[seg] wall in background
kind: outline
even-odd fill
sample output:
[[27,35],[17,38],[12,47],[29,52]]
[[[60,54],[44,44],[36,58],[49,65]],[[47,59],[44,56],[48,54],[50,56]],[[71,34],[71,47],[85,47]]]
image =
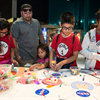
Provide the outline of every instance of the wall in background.
[[[81,5],[80,5],[82,1],[83,1],[85,0],[81,0],[81,2],[78,0],[68,0],[70,1],[64,0],[49,0],[49,23],[52,24],[57,24],[58,26],[60,19],[60,15],[64,12],[70,12],[74,14],[75,16],[75,23],[77,20],[77,24],[78,23],[82,14],[80,16],[80,13],[82,9],[80,9]],[[78,26],[74,26],[77,27],[78,29]]]
[[89,0],[90,3],[89,8],[89,23],[91,26],[91,21],[95,20],[93,21],[96,22],[95,18],[95,14],[100,8],[100,0]]
[[0,0],[0,12],[2,16],[2,17],[7,19],[11,18],[12,14],[12,0]]
[[[20,14],[20,8],[22,4],[27,3],[31,4],[33,8],[33,17],[39,20],[40,21],[45,22],[51,24],[59,25],[60,17],[60,15],[64,12],[68,11],[73,13],[74,14],[76,19],[75,20],[75,27],[73,28],[79,28],[85,30],[85,32],[88,31],[91,24],[96,22],[95,19],[95,14],[100,8],[100,0],[71,0],[67,1],[69,0],[17,0],[17,17],[18,17],[22,16]],[[12,0],[0,0],[0,13],[2,13],[2,17],[6,18],[7,19],[11,18],[12,16]]]
[[95,23],[95,13],[99,10],[100,6],[100,0],[94,0],[96,1],[92,0],[49,0],[49,24],[57,24],[58,26],[60,19],[60,15],[64,12],[68,12],[66,11],[72,12],[75,16],[75,27],[73,28],[79,28],[85,30],[86,33],[88,31],[91,24],[94,23]]
[[[49,24],[57,24],[58,26],[60,19],[60,15],[64,12],[68,11],[74,13],[74,11],[76,8],[74,6],[74,2],[70,2],[69,0],[69,2],[66,0],[49,0]],[[74,10],[74,8],[75,8],[75,9]]]
[[17,7],[17,13],[18,17],[22,16],[20,14],[20,9],[22,4],[26,3],[30,4],[33,8],[33,18],[35,18],[39,20],[39,21],[48,22],[48,12],[49,6],[48,8],[49,2],[49,0],[17,0],[17,5],[18,9]]

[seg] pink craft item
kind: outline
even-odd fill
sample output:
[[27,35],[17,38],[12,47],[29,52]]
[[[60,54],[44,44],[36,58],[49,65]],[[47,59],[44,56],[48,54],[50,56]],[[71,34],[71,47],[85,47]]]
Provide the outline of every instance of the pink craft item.
[[25,77],[22,77],[18,79],[18,82],[24,84],[26,84],[26,80]]
[[[54,83],[52,80],[52,78],[46,78],[42,80],[42,84],[43,83],[47,85],[51,85],[55,86],[56,85],[60,85],[62,81],[59,79],[54,79]],[[49,81],[48,82],[48,80],[49,80]],[[51,80],[51,81],[50,82],[50,80]],[[58,82],[55,82],[56,81]]]

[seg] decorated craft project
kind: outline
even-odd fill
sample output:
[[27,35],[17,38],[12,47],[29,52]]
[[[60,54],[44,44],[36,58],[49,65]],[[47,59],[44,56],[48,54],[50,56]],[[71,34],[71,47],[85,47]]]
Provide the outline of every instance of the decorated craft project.
[[81,90],[80,90],[76,92],[77,95],[83,97],[89,97],[90,96],[90,92],[85,91]]
[[93,90],[94,86],[92,84],[85,82],[75,81],[77,82],[74,82],[71,84],[72,88],[77,89],[82,89]]
[[18,77],[22,77],[23,76],[25,72],[30,72],[30,70],[29,69],[25,69],[25,67],[17,67],[18,69],[16,76]]
[[52,78],[52,77],[56,77],[58,79],[65,77],[67,77],[67,75],[64,75],[63,72],[61,73],[53,73],[49,76]]
[[27,73],[24,73],[23,77],[22,77],[18,79],[18,82],[22,84],[32,84],[33,83],[40,84],[38,79],[36,77],[36,73],[29,72],[25,72]]
[[22,77],[25,71],[25,68],[23,67],[18,67],[19,69],[17,74],[15,75],[18,77]]
[[[71,89],[70,87],[67,91],[66,89],[66,92],[59,95],[60,100],[68,100],[66,99],[70,100],[68,99],[73,100],[74,100],[75,97],[75,100],[84,100],[82,99],[86,100],[84,99],[87,98],[87,100],[91,100],[96,97],[97,98],[97,100],[100,100],[95,96],[97,96],[98,91],[99,93],[99,88],[95,88],[94,84],[95,85],[97,85],[95,82],[93,85],[93,81],[97,82],[96,81],[94,81],[98,79],[92,80],[92,77],[90,82],[90,80],[87,79],[91,77],[86,77],[89,75],[82,74],[81,77],[82,75],[82,81],[76,81],[72,82],[70,86],[73,88]],[[72,80],[70,82],[77,79],[78,80],[80,80],[81,78],[78,77],[81,75],[78,75],[76,76],[68,77],[67,80]],[[73,78],[75,77],[76,79]],[[87,81],[89,82],[86,82]],[[99,84],[99,81],[98,82]]]
[[100,83],[94,83],[95,86],[100,86]]
[[[94,86],[92,84],[82,81],[83,82],[79,81],[74,81],[76,82],[71,83],[71,87],[74,88],[72,90],[63,94],[59,96],[60,100],[67,100],[67,98],[71,98],[74,94],[76,94],[81,97],[89,97],[91,95],[89,91],[88,93],[88,90],[93,90]],[[78,91],[74,90],[77,89],[78,89]],[[80,98],[79,100],[81,100]]]
[[66,72],[61,71],[63,72],[55,72],[45,71],[42,73],[44,73],[46,77],[55,78],[59,79],[64,77],[68,77],[67,76]]
[[59,79],[55,78],[46,78],[42,80],[42,84],[43,83],[47,85],[51,85],[56,86],[54,85],[59,85],[63,82]]
[[17,67],[15,68],[11,71],[12,75],[16,75],[16,77],[19,70],[19,68]]
[[45,89],[39,89],[35,91],[36,94],[40,96],[44,96],[45,98],[45,94],[46,96],[49,92],[49,90]]
[[57,77],[62,75],[58,73],[53,73],[52,76]]

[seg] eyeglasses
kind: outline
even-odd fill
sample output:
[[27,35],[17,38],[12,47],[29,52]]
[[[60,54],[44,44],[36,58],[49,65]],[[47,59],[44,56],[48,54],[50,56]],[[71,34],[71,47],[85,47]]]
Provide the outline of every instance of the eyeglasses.
[[32,12],[32,9],[24,9],[21,11],[28,12],[26,11]]
[[72,30],[72,27],[62,27],[63,30],[67,30],[68,28],[68,31]]
[[0,34],[7,34],[8,32],[9,31],[5,32],[0,32]]

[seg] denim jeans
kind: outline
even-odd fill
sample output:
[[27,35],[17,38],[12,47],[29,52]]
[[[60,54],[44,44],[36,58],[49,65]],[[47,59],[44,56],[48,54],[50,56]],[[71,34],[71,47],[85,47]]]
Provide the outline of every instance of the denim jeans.
[[[68,69],[72,66],[70,65],[74,63],[75,62],[70,62],[72,63],[69,63],[61,67],[63,68],[60,69]],[[64,59],[57,58],[56,62],[58,63],[64,60]]]

